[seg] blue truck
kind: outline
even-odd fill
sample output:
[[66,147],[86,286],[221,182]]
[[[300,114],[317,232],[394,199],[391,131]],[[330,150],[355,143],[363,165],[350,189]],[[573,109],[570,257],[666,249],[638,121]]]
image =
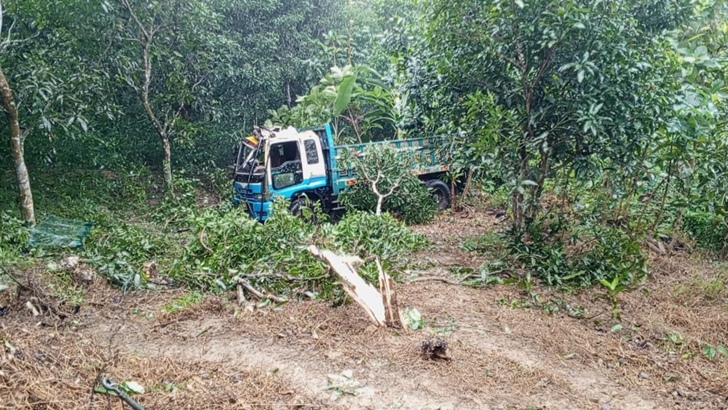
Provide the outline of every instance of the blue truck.
[[253,135],[245,138],[236,147],[236,158],[234,166],[234,204],[246,207],[249,215],[262,222],[270,216],[273,197],[282,197],[290,201],[290,211],[298,215],[303,208],[312,202],[319,202],[325,212],[331,215],[345,211],[338,201],[338,196],[357,182],[356,169],[350,162],[342,159],[348,155],[361,155],[370,144],[390,144],[399,150],[406,150],[415,158],[411,171],[428,186],[440,210],[448,208],[451,203],[450,187],[442,180],[448,169],[445,154],[437,148],[441,142],[441,137],[402,139],[349,145],[335,145],[331,125],[303,129],[255,127]]

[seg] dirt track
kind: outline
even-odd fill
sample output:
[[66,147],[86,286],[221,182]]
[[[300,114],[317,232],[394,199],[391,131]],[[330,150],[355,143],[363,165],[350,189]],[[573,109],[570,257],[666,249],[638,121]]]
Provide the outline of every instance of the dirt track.
[[[726,343],[728,320],[725,288],[713,298],[701,298],[691,286],[724,275],[718,268],[677,255],[653,260],[654,273],[643,290],[622,295],[624,331],[612,332],[605,301],[595,299],[596,290],[568,296],[537,289],[545,297],[559,297],[585,309],[591,319],[577,319],[558,313],[550,315],[539,308],[524,308],[510,302],[523,298],[513,286],[497,286],[475,289],[432,281],[402,284],[398,288],[401,304],[418,308],[426,319],[426,330],[402,334],[372,327],[357,305],[333,308],[324,302],[294,302],[275,310],[266,308],[250,313],[237,307],[231,295],[205,298],[202,302],[175,313],[166,313],[162,307],[181,292],[156,293],[136,292],[119,301],[118,292],[101,286],[70,324],[60,328],[40,327],[23,311],[1,325],[8,338],[19,340],[24,330],[36,338],[53,336],[75,346],[90,346],[112,353],[106,359],[119,376],[144,380],[148,384],[160,384],[172,375],[158,375],[143,366],[178,367],[189,370],[178,381],[178,397],[160,390],[137,397],[150,408],[254,408],[490,409],[728,409],[728,358],[705,359],[700,353],[701,343]],[[425,274],[448,275],[443,266],[455,263],[478,264],[478,257],[455,250],[462,238],[492,227],[492,219],[485,217],[443,219],[437,224],[422,228],[436,243],[430,258],[438,262]],[[429,361],[420,357],[417,344],[434,333],[450,342],[452,361]],[[238,373],[273,381],[251,383],[248,390],[237,389]],[[349,374],[356,387],[329,380],[330,375]],[[679,346],[668,345],[666,334],[681,334]],[[92,398],[76,408],[90,408],[104,402]],[[89,386],[93,381],[78,377],[75,386]],[[198,401],[185,401],[185,393],[195,392]],[[206,393],[217,400],[203,401]],[[337,398],[331,397],[336,390],[343,394]]]

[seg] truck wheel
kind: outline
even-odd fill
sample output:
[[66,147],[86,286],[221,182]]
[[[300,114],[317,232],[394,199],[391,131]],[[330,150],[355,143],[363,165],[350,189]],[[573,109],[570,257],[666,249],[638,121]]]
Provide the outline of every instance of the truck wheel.
[[301,196],[292,200],[289,210],[295,216],[300,217],[304,219],[308,222],[317,223],[317,217],[314,213],[314,202],[305,196]]
[[451,204],[451,191],[447,184],[437,178],[432,180],[428,180],[426,183],[437,205],[438,211],[441,211],[450,208]]

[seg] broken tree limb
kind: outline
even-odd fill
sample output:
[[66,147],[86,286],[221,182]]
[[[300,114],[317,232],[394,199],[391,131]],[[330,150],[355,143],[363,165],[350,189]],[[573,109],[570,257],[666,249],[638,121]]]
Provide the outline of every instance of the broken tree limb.
[[[289,301],[285,298],[279,297],[275,295],[271,294],[264,294],[253,287],[247,280],[237,277],[235,280],[239,286],[241,286],[251,294],[259,300],[269,299],[275,302],[280,303],[285,303]],[[240,297],[243,290],[239,289],[238,297],[240,302]],[[244,301],[244,294],[243,299]]]
[[396,294],[393,289],[394,285],[393,279],[383,271],[381,264],[378,258],[375,259],[378,271],[379,287],[385,311],[385,324],[389,327],[407,329],[407,327],[403,325],[404,321],[399,308]]
[[393,282],[389,276],[385,274],[377,259],[377,264],[380,274],[380,285],[381,293],[373,286],[365,281],[356,271],[355,266],[364,262],[356,256],[338,255],[331,251],[320,249],[313,245],[308,248],[313,255],[318,257],[328,264],[333,271],[342,281],[342,287],[358,304],[362,306],[368,315],[376,325],[381,326],[402,327],[395,296],[392,286]]

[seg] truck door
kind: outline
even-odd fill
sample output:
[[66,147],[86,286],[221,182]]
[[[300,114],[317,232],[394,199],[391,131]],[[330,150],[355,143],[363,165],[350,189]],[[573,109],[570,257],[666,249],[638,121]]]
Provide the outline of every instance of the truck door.
[[309,180],[309,184],[314,185],[318,185],[317,182],[325,182],[326,178],[326,168],[324,160],[320,141],[317,135],[310,131],[302,133],[302,137],[304,151],[303,160],[305,164],[303,168],[304,174],[304,179]]
[[297,141],[289,141],[287,142],[271,144],[269,160],[270,171],[273,189],[278,191],[291,186],[299,184],[304,181],[302,162],[300,158],[300,153]]

